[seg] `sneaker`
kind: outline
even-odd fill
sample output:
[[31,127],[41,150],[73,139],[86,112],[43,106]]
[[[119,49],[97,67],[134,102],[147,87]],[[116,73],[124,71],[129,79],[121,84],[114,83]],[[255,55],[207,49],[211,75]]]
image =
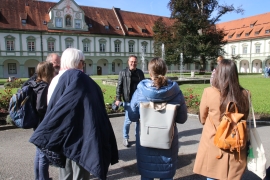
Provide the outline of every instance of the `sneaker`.
[[126,147],[129,147],[129,143],[128,139],[124,139],[123,141],[123,145]]

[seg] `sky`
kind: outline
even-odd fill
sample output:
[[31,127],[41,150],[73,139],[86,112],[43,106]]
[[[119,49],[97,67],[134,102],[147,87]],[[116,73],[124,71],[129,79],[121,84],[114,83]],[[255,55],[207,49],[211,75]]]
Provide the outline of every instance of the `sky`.
[[[78,5],[98,7],[111,9],[113,7],[120,8],[121,10],[149,14],[157,15],[161,16],[170,17],[170,11],[167,6],[169,0],[114,0],[74,0]],[[219,22],[224,22],[256,15],[265,13],[270,12],[270,0],[219,0],[220,4],[234,5],[234,7],[239,7],[241,6],[244,10],[244,14],[229,13],[221,17]],[[61,0],[42,0],[45,1],[59,2]]]

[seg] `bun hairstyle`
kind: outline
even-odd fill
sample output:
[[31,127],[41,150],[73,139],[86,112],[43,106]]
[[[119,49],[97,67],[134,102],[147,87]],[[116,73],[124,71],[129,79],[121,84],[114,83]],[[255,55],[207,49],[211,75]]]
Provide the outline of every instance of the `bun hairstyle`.
[[153,83],[156,88],[159,89],[159,88],[167,85],[167,80],[165,76],[166,72],[167,72],[167,68],[166,64],[164,60],[158,57],[155,57],[149,62],[148,67],[149,73],[150,73],[153,80]]

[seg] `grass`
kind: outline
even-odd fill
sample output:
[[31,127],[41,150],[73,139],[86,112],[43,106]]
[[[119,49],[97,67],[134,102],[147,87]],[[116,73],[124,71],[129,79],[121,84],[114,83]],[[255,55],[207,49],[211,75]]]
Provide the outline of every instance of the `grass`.
[[[270,115],[270,99],[269,101],[268,96],[270,93],[270,78],[265,78],[260,74],[251,74],[253,75],[247,74],[240,74],[239,77],[240,83],[242,86],[250,91],[252,95],[252,102],[254,109],[255,113],[265,115]],[[104,96],[104,102],[106,103],[110,103],[110,104],[115,100],[116,88],[115,86],[105,85],[102,84],[102,79],[117,79],[119,75],[105,75],[101,76],[91,76],[97,83],[101,88],[103,92]],[[203,92],[203,89],[210,86],[209,84],[185,84],[180,86],[180,88],[183,92],[187,91],[188,87],[193,89],[193,93],[199,95],[200,99]],[[167,75],[171,77],[174,76],[179,76],[179,74],[169,74]],[[148,73],[145,77],[149,77]],[[187,76],[190,74],[185,74],[183,75]],[[196,75],[197,78],[200,75]],[[0,82],[2,81],[1,79]],[[0,92],[2,91],[1,89]]]
[[[265,115],[270,115],[270,100],[268,100],[268,96],[270,93],[270,78],[265,78],[261,75],[252,75],[240,74],[239,77],[240,83],[243,88],[250,90],[250,91],[252,95],[252,102],[254,109],[255,113]],[[106,103],[110,103],[114,100],[116,89],[116,87],[114,86],[103,85],[101,79],[95,79],[95,80],[99,85],[103,91],[104,93],[104,100]],[[210,86],[209,84],[185,84],[180,86],[180,88],[183,92],[187,91],[188,87],[193,89],[193,93],[199,95],[200,99],[203,92],[203,89]],[[114,78],[115,79],[118,77]]]

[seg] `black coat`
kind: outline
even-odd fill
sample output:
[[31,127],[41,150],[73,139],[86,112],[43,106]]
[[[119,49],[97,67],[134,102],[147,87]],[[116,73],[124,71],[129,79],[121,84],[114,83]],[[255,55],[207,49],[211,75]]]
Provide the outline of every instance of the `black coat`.
[[[124,102],[130,102],[132,95],[130,95],[131,76],[131,73],[129,69],[130,68],[126,68],[119,72],[118,83],[116,90],[116,100],[117,100],[121,101],[122,97]],[[136,69],[139,79],[139,81],[143,80],[145,78],[144,75],[143,71],[139,69]]]
[[71,69],[73,70],[67,70],[59,79],[58,83],[55,88],[47,108],[47,112],[43,120],[30,139],[30,142],[39,147],[48,149],[57,152],[61,152],[68,158],[76,162],[89,172],[101,179],[105,179],[108,171],[109,163],[114,164],[118,162],[118,153],[116,141],[113,130],[106,111],[102,92],[99,86],[88,76],[79,70]]

